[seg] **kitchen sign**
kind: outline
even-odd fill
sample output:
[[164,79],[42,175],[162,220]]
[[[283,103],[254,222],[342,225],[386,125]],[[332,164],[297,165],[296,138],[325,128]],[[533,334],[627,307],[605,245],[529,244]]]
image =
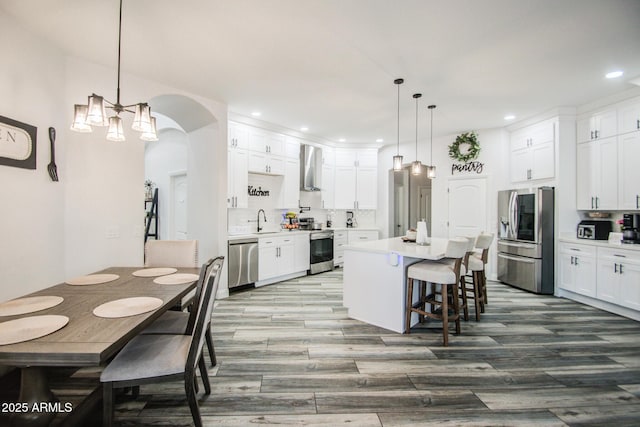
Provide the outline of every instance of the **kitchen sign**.
[[36,142],[37,128],[33,126],[0,116],[0,165],[3,165],[28,169],[36,169]]
[[270,191],[268,190],[263,190],[260,186],[256,188],[250,185],[248,187],[248,196],[257,197],[269,197],[270,195]]

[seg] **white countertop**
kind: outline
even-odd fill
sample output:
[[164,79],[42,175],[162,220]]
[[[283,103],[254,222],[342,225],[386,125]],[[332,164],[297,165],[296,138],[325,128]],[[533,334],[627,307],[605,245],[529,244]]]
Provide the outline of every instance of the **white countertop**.
[[430,245],[424,246],[418,245],[413,242],[404,242],[400,237],[386,239],[365,241],[344,246],[344,250],[354,250],[374,253],[391,254],[395,254],[406,257],[430,260],[436,260],[444,258],[448,239],[442,238],[430,238]]
[[582,244],[592,246],[614,249],[619,249],[630,250],[640,252],[640,244],[623,244],[618,241],[614,242],[606,240],[601,240],[579,239],[576,237],[574,233],[560,233],[559,240],[561,242],[565,242],[577,244]]
[[365,231],[379,231],[379,229],[371,227],[358,227],[354,228],[338,227],[333,227],[331,228],[324,228],[321,230],[303,230],[299,229],[289,230],[282,229],[278,230],[266,230],[259,233],[255,232],[254,233],[232,234],[228,235],[227,240],[230,241],[252,238],[273,237],[290,235],[291,234],[300,234],[304,233],[308,234],[312,231],[343,231],[347,230],[352,231],[360,230]]

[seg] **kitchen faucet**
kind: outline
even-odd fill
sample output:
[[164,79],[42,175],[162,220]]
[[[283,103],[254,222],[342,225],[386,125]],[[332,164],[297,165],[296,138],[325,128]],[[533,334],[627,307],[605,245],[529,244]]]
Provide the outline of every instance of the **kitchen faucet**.
[[265,212],[263,209],[259,209],[258,211],[257,218],[257,232],[259,232],[263,229],[262,228],[260,225],[260,212],[262,212],[263,216],[264,222],[267,222],[267,220]]

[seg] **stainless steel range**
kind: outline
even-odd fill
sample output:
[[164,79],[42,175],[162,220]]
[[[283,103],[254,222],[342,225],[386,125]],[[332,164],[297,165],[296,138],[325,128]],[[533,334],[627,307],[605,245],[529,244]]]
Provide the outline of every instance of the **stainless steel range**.
[[333,249],[334,232],[330,230],[322,230],[320,231],[311,231],[310,236],[310,269],[307,274],[315,274],[333,270],[333,260],[334,256]]

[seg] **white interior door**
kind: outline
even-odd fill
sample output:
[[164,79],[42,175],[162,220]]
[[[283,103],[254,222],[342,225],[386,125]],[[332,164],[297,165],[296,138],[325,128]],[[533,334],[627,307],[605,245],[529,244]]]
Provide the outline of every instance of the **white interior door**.
[[170,240],[186,240],[188,235],[187,222],[187,188],[187,173],[179,173],[171,176],[171,195],[172,195],[170,203]]
[[487,209],[486,178],[480,176],[479,178],[449,179],[449,237],[462,236],[474,237],[486,230]]

